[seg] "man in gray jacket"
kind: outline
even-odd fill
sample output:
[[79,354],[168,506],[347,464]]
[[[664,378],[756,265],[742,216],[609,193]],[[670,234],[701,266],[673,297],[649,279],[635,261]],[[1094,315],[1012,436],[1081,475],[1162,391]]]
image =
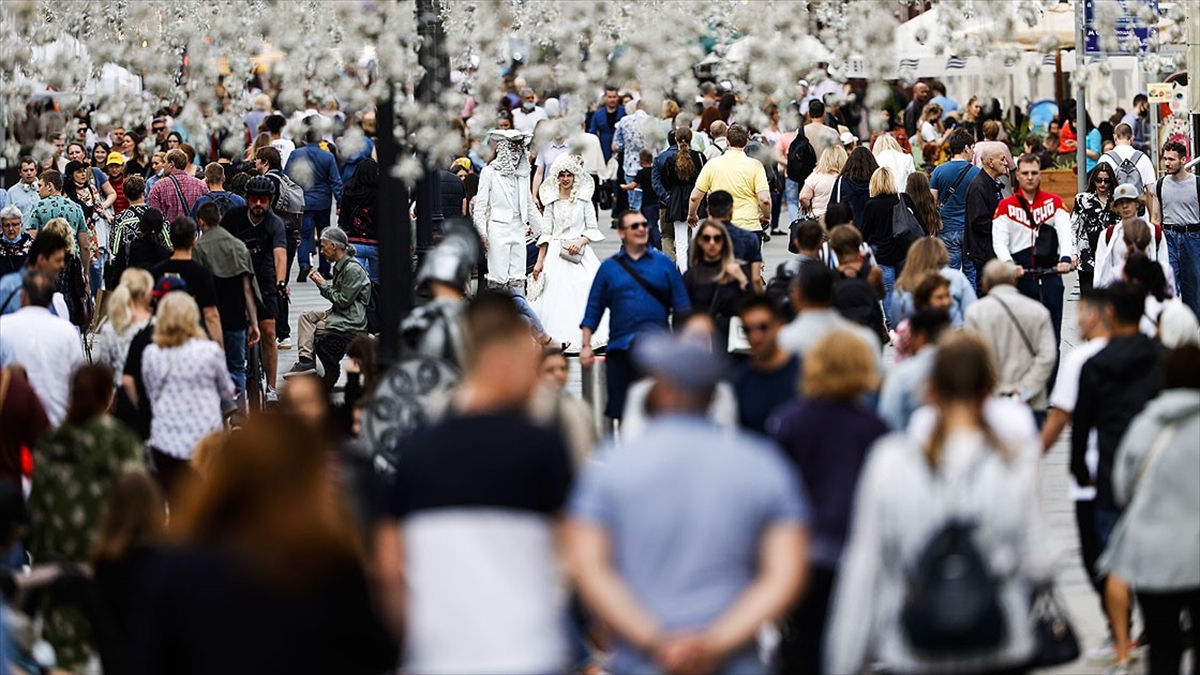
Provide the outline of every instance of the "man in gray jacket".
[[994,259],[984,267],[983,286],[987,295],[969,308],[966,313],[965,328],[980,335],[990,347],[999,382],[997,394],[1021,399],[1031,407],[1040,427],[1045,418],[1047,403],[1047,385],[1057,359],[1057,348],[1049,311],[1040,303],[1024,296],[1015,288],[1016,272],[1013,264]]

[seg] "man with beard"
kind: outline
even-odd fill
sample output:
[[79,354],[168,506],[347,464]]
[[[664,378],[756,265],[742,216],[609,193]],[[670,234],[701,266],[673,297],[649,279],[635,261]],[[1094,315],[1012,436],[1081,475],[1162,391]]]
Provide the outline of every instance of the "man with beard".
[[247,206],[231,208],[221,220],[221,226],[245,243],[250,252],[261,296],[261,306],[256,308],[263,355],[262,359],[268,382],[267,401],[277,400],[274,386],[276,377],[278,357],[276,338],[276,321],[280,297],[288,293],[286,281],[286,237],[283,221],[271,211],[270,204],[275,189],[273,181],[264,176],[255,176],[246,182],[246,196]]
[[495,158],[481,172],[473,222],[482,239],[487,256],[487,286],[493,288],[508,289],[514,293],[523,295],[526,272],[526,239],[536,228],[538,216],[532,201],[530,189],[530,169],[525,145],[528,135],[519,131],[508,130],[490,132],[498,141]]
[[1139,93],[1134,97],[1132,109],[1121,119],[1121,123],[1128,124],[1134,132],[1132,145],[1135,149],[1144,153],[1150,153],[1150,146],[1146,139],[1146,131],[1144,125],[1149,113],[1150,105],[1146,93]]

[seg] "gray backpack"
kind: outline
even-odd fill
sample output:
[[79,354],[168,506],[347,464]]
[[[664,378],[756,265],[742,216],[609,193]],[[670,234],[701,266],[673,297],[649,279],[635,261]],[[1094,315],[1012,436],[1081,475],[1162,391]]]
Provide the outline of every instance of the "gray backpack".
[[1133,184],[1140,196],[1145,188],[1140,171],[1136,166],[1144,154],[1137,150],[1127,159],[1122,159],[1113,149],[1104,154],[1113,162],[1115,169],[1117,184]]
[[303,214],[305,205],[303,189],[288,176],[280,171],[269,171],[266,175],[275,182],[278,192],[278,198],[273,208],[278,212],[293,214]]

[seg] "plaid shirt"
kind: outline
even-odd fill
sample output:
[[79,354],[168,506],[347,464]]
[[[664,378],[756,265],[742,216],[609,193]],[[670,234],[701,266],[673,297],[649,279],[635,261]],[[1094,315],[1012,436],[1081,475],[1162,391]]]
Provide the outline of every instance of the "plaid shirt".
[[[157,209],[163,213],[167,223],[177,217],[190,215],[191,208],[199,198],[209,192],[207,185],[201,180],[187,175],[184,171],[176,169],[169,174],[156,181],[150,191],[147,201],[148,205]],[[183,193],[184,203],[180,203],[179,192]],[[176,182],[180,189],[176,190]]]

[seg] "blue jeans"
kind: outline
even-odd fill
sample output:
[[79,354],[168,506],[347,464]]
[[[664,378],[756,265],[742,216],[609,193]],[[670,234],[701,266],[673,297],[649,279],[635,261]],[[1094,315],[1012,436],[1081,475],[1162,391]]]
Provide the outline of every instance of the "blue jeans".
[[354,243],[355,255],[355,259],[360,262],[367,271],[370,281],[374,284],[379,284],[379,269],[378,246],[359,243]]
[[798,196],[801,188],[800,184],[790,179],[785,179],[784,198],[787,205],[789,217],[789,224],[795,221],[799,216],[799,200]]
[[546,332],[541,321],[523,294],[514,293],[512,296],[519,311],[539,335],[545,335]]
[[247,343],[247,329],[233,331],[229,330],[223,330],[223,336],[227,370],[237,390],[244,392],[246,387],[247,372],[246,367]]
[[882,272],[885,295],[883,306],[888,329],[894,329],[898,320],[890,315],[891,307],[890,303],[893,292],[896,279],[902,269],[902,265],[894,266],[879,265]]
[[1167,244],[1170,265],[1175,276],[1177,288],[1182,301],[1198,316],[1200,316],[1200,232],[1175,232],[1164,228]]
[[944,229],[939,235],[947,247],[950,259],[949,267],[953,269],[960,269],[972,285],[976,287],[976,271],[972,262],[963,252],[964,229],[948,230]]
[[644,200],[641,208],[641,212],[647,219],[649,230],[649,242],[650,246],[661,251],[663,249],[662,238],[662,234],[659,221],[660,206],[656,195],[648,200]]
[[91,296],[94,302],[98,292],[102,288],[104,273],[103,275],[105,255],[102,252],[99,258],[90,262],[88,272],[91,291]]
[[627,193],[629,198],[629,209],[631,210],[640,211],[643,200],[643,191],[640,187]]
[[[311,267],[310,258],[318,236],[330,225],[331,209],[328,207],[320,210],[305,210],[302,221],[301,230],[301,238],[298,251],[299,264],[301,268]],[[325,278],[329,278],[330,270],[328,261],[318,255],[318,269]]]

